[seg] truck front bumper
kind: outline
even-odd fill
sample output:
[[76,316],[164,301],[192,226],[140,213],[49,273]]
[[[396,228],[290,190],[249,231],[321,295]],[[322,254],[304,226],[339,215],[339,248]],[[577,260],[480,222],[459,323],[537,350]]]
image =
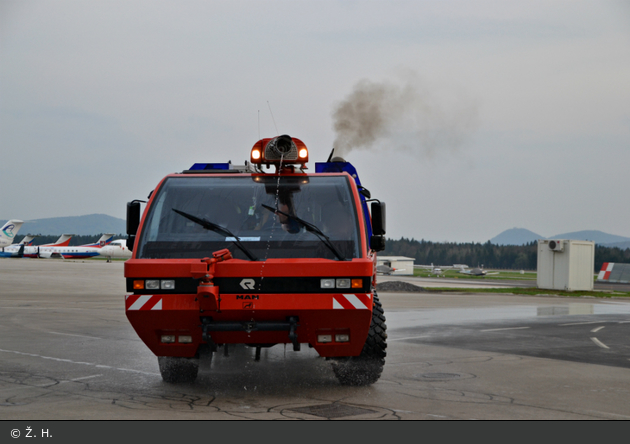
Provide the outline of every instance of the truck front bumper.
[[277,343],[292,344],[294,350],[299,350],[299,344],[310,344],[322,357],[337,357],[358,356],[361,352],[369,331],[372,315],[372,293],[340,294],[219,294],[218,305],[208,308],[198,294],[126,295],[126,314],[135,331],[156,356],[194,357],[200,345],[205,344],[212,346],[226,344],[268,345]]

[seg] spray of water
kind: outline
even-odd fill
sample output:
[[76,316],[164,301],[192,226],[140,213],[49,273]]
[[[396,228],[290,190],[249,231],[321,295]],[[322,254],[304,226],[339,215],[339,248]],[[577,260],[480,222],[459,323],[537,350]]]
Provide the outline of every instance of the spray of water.
[[373,82],[368,80],[359,81],[348,96],[333,108],[333,125],[336,135],[334,144],[335,155],[346,157],[352,150],[405,150],[420,158],[430,157],[442,150],[452,151],[458,149],[473,131],[476,122],[477,108],[473,102],[460,97],[439,99],[426,88],[418,76],[412,74],[398,81]]
[[[261,292],[264,278],[264,270],[266,262],[269,254],[271,241],[275,232],[276,228],[277,219],[275,215],[273,215],[273,221],[270,234],[268,238],[267,243],[265,254],[260,271],[260,282],[257,290]],[[279,174],[282,168],[283,164],[284,153],[281,153],[280,161],[277,169],[278,175],[276,191],[275,200],[274,204],[276,209],[279,208],[279,200],[280,180],[281,176]]]

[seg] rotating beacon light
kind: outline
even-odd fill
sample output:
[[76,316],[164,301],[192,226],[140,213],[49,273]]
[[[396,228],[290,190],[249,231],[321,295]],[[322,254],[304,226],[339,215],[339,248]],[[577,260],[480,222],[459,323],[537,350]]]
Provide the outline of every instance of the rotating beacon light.
[[282,135],[274,138],[267,138],[259,140],[252,148],[250,158],[251,163],[268,166],[272,164],[276,165],[285,164],[300,164],[304,170],[305,165],[308,161],[308,150],[305,144],[299,139],[291,137],[287,135]]

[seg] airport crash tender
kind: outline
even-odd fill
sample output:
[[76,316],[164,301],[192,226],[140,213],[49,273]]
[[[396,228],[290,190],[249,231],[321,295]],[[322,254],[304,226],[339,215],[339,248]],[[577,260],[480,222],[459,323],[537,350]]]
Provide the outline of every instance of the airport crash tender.
[[127,230],[133,255],[125,264],[126,294],[126,315],[138,335],[156,356],[163,379],[168,382],[191,382],[197,377],[200,356],[211,355],[221,346],[226,356],[229,344],[244,344],[255,349],[255,359],[260,359],[260,348],[282,343],[296,351],[305,343],[331,362],[334,373],[343,385],[369,385],[379,380],[385,362],[387,337],[384,313],[376,293],[376,252],[385,249],[385,204],[370,197],[351,164],[338,157],[316,165],[315,173],[307,174],[308,149],[301,140],[285,135],[258,141],[251,150],[250,161],[241,166],[224,163],[194,164],[190,170],[166,176],[150,195],[142,217],[138,200],[127,203]]

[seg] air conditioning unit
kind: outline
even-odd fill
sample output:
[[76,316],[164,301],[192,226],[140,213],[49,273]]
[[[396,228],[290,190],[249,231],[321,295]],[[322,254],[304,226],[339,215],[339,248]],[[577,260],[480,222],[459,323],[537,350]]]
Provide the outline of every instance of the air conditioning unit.
[[564,241],[562,240],[550,240],[549,239],[548,244],[549,249],[555,252],[563,252],[564,250]]

